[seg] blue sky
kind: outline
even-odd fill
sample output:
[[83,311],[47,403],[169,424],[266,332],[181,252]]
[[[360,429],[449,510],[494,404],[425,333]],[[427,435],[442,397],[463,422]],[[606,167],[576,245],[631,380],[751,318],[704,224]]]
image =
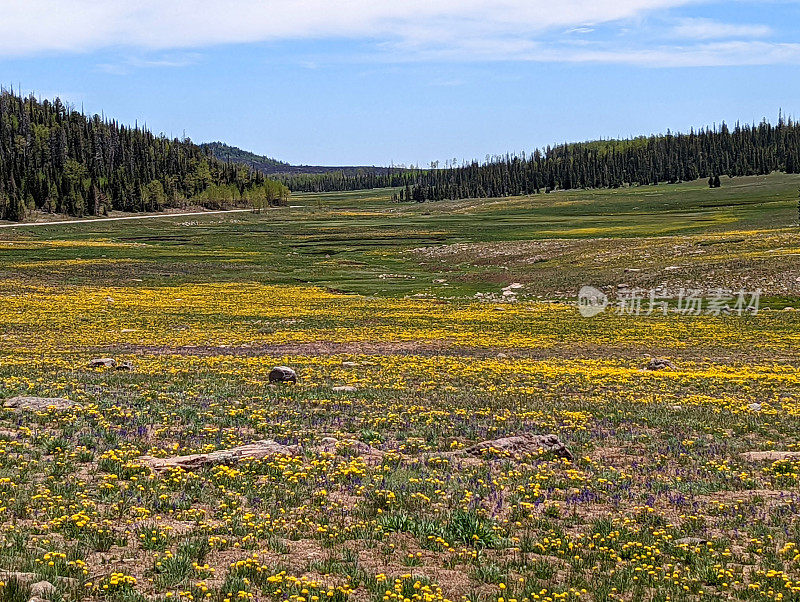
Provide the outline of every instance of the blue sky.
[[126,123],[146,123],[154,131],[201,141],[219,140],[297,164],[417,164],[531,150],[552,143],[680,130],[721,122],[775,120],[779,111],[800,117],[800,0],[703,2],[698,0],[494,0],[415,0],[387,2],[380,0],[227,0],[141,0],[129,3],[94,0],[3,0],[0,27],[0,80],[49,98],[58,95],[90,113],[100,112]]

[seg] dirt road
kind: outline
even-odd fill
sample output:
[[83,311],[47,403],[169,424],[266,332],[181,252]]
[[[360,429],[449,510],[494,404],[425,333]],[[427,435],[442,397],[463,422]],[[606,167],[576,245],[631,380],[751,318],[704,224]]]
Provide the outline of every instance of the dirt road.
[[106,222],[112,221],[145,219],[186,217],[191,216],[231,213],[248,212],[253,211],[250,209],[235,209],[233,210],[224,210],[181,213],[152,214],[117,217],[101,218],[88,218],[69,220],[46,222],[0,224],[0,228],[34,227],[47,226],[52,226],[68,224],[76,224]]

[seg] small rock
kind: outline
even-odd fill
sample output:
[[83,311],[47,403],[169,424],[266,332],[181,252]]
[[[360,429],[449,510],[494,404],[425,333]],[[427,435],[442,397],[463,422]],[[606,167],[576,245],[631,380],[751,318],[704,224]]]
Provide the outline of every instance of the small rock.
[[645,369],[651,371],[666,370],[670,370],[674,368],[674,367],[670,360],[663,358],[651,358],[648,363]]
[[109,367],[115,367],[117,363],[115,359],[111,358],[95,358],[89,361],[88,367],[92,368]]
[[669,406],[669,409],[673,411],[681,411],[683,410],[683,406],[679,405],[673,405]]
[[334,392],[345,393],[352,393],[357,391],[357,388],[353,386],[336,386],[332,388],[333,393]]
[[761,411],[762,407],[762,404],[758,403],[752,403],[748,405],[748,409],[752,411],[757,412]]
[[270,383],[297,383],[297,374],[293,369],[285,366],[276,366],[270,372],[268,378]]
[[498,359],[507,359],[508,357],[508,355],[504,353],[501,352],[496,355],[497,360]]
[[360,365],[356,362],[349,361],[345,361],[341,363],[343,367],[357,367]]
[[38,581],[40,582],[33,583],[30,587],[30,591],[32,596],[46,599],[52,596],[56,591],[56,587],[47,581]]

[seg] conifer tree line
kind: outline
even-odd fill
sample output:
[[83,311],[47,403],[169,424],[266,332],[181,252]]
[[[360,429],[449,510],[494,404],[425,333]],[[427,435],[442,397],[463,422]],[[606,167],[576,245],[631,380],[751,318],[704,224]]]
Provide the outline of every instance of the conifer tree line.
[[731,130],[727,125],[685,134],[668,134],[641,138],[558,145],[519,156],[509,155],[442,169],[421,169],[399,170],[384,175],[366,172],[353,175],[337,173],[283,177],[282,181],[292,190],[321,192],[380,187],[396,187],[400,189],[396,196],[399,200],[416,201],[519,195],[579,188],[586,189],[669,183],[709,178],[718,186],[720,175],[737,176],[767,174],[773,171],[800,172],[800,124],[780,116],[776,126],[765,121],[755,125],[737,125]]
[[289,193],[286,187],[243,165],[223,162],[213,158],[210,153],[190,141],[157,136],[143,128],[126,126],[97,116],[89,117],[63,104],[60,99],[39,101],[32,96],[23,97],[11,91],[0,90],[0,219],[21,220],[31,209],[77,216],[103,214],[112,209],[127,211],[153,211],[190,204],[213,208],[234,205],[261,207],[268,205],[285,203]]

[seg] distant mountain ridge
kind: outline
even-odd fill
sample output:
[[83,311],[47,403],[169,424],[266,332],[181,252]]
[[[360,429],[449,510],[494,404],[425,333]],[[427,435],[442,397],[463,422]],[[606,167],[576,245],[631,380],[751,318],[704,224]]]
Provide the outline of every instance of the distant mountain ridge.
[[215,158],[221,161],[246,165],[266,175],[320,174],[339,172],[346,175],[362,174],[366,173],[380,175],[385,175],[392,171],[398,171],[398,168],[375,166],[328,166],[294,165],[263,155],[258,155],[249,151],[218,141],[204,143],[199,146],[210,151]]

